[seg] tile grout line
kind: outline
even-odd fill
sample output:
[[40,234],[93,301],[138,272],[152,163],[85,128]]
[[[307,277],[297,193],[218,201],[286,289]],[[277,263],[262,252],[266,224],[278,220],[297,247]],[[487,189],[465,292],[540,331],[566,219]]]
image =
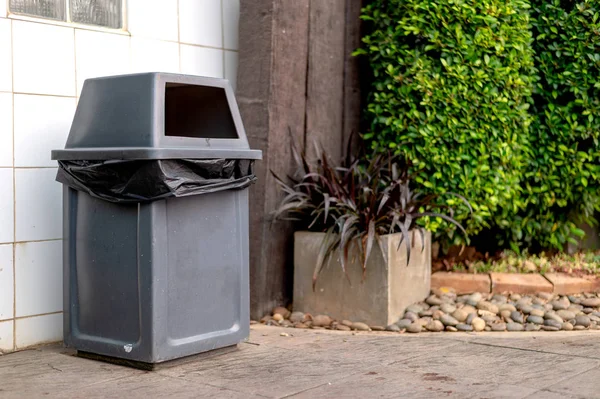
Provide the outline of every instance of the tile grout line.
[[13,351],[17,350],[17,323],[15,318],[16,314],[16,297],[17,293],[16,280],[16,243],[16,206],[16,171],[14,167],[15,163],[15,96],[14,92],[15,88],[14,75],[14,39],[13,20],[10,21],[11,44],[11,67],[12,113],[12,155],[13,199],[13,231],[12,254],[13,284],[13,313],[12,317],[13,323]]
[[11,319],[6,319],[0,320],[0,322],[12,321],[16,322],[18,320],[28,319],[38,317],[54,315],[63,313],[62,309],[61,311],[48,312],[44,313],[30,315],[24,316],[14,317]]
[[539,350],[533,349],[521,348],[510,346],[479,342],[471,341],[464,341],[456,339],[458,341],[473,345],[485,346],[489,347],[509,349],[521,351],[537,353],[554,355],[567,357],[580,358],[584,359],[600,361],[600,357],[596,357],[580,355],[574,355],[562,353],[546,351]]
[[569,380],[586,373],[598,367],[598,365],[590,367],[590,368],[585,370],[561,379],[557,381],[556,380],[549,386],[545,388],[540,389],[522,399],[526,399],[531,397],[535,394],[546,391],[549,392],[558,393],[556,392],[551,390],[553,386],[555,386],[565,381],[565,380]]

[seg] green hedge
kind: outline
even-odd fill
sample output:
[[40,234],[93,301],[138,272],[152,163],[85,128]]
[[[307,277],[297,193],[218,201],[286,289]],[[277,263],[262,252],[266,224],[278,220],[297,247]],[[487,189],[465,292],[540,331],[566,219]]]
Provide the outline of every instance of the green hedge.
[[556,0],[376,0],[363,11],[363,18],[371,24],[371,33],[363,39],[365,46],[357,52],[368,56],[374,74],[366,115],[372,125],[364,137],[376,151],[392,149],[411,158],[419,171],[417,181],[436,192],[451,191],[467,196],[475,208],[475,215],[467,224],[470,233],[493,232],[501,245],[560,248],[579,231],[573,223],[579,219],[591,221],[600,201],[599,167],[600,97],[600,41],[599,0],[562,1]]
[[592,221],[595,208],[599,206],[600,192],[600,147],[598,142],[600,131],[600,5],[599,0],[573,1],[544,0],[532,0],[531,19],[534,39],[533,47],[539,78],[534,91],[534,107],[531,111],[535,118],[530,129],[531,152],[526,171],[523,198],[526,207],[514,222],[514,232],[523,232],[508,238],[516,241],[521,238],[522,244],[561,248],[569,238],[580,233],[575,227],[575,220]]
[[473,205],[475,214],[467,221],[468,232],[473,233],[507,220],[516,212],[519,204],[515,203],[520,187],[523,147],[527,145],[528,126],[532,120],[528,112],[533,61],[527,4],[524,0],[376,0],[363,11],[363,18],[371,23],[372,32],[362,40],[366,46],[356,53],[368,55],[374,76],[367,112],[372,128],[364,136],[376,151],[391,149],[408,155],[419,172],[416,181],[437,192],[451,191],[466,196]]

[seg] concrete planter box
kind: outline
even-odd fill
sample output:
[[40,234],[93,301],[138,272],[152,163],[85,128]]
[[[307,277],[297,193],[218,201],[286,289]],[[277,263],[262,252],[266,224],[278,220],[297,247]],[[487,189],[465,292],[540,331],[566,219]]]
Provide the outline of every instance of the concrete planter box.
[[397,249],[402,234],[397,234],[382,236],[383,247],[388,259],[387,265],[379,249],[374,246],[367,266],[366,278],[362,282],[362,267],[358,260],[349,262],[347,269],[350,282],[345,277],[338,258],[332,259],[330,263],[324,267],[317,281],[316,290],[312,290],[312,277],[317,258],[325,233],[296,232],[294,238],[294,310],[315,314],[325,314],[337,320],[345,319],[362,322],[372,325],[386,326],[396,322],[408,306],[429,296],[431,280],[431,234],[425,231],[425,244],[421,239],[421,235],[415,231],[411,231],[412,245],[410,264],[406,265],[407,255],[405,242]]

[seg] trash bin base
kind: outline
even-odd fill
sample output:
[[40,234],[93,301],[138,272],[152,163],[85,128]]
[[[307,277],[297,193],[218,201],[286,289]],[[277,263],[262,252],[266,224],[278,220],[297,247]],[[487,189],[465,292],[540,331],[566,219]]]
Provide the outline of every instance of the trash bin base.
[[77,351],[77,356],[88,359],[98,361],[135,368],[147,371],[154,371],[203,360],[217,356],[234,352],[239,349],[238,344],[226,347],[216,349],[201,353],[159,363],[150,363],[114,357],[108,356],[82,351]]

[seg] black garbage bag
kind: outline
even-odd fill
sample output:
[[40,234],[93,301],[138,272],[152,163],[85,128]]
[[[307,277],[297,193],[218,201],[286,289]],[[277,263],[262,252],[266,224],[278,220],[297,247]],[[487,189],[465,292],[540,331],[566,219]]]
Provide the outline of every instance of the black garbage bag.
[[234,189],[243,189],[254,183],[253,160],[203,159],[172,159],[166,160],[90,161],[60,161],[56,181],[100,199],[117,203],[125,203],[148,202],[173,197],[180,197],[205,194]]

